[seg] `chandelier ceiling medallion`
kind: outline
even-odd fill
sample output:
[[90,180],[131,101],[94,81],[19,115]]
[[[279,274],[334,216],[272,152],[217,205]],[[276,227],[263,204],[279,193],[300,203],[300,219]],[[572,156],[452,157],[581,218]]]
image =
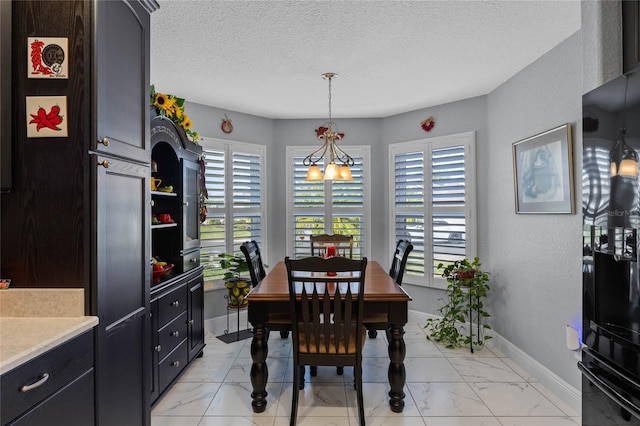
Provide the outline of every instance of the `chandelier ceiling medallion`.
[[[342,139],[345,133],[339,133],[336,125],[332,122],[331,107],[331,87],[332,79],[337,77],[337,73],[322,73],[322,77],[328,81],[329,89],[328,93],[329,119],[328,123],[320,127],[316,130],[317,138],[323,140],[323,145],[311,154],[304,158],[303,165],[308,167],[307,175],[305,180],[309,181],[318,180],[353,180],[350,167],[354,166],[354,160],[338,146],[336,141]],[[317,163],[324,159],[328,152],[328,158],[324,161],[328,161],[323,175]]]

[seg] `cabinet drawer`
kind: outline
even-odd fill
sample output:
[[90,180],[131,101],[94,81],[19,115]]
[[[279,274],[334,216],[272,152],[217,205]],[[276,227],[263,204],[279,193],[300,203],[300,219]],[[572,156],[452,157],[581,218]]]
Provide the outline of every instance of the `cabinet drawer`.
[[198,249],[197,251],[183,254],[183,267],[184,273],[199,266],[200,264],[200,253]]
[[90,426],[95,424],[94,397],[94,370],[91,369],[82,376],[66,386],[44,401],[8,425],[9,426],[21,426],[48,425],[57,424],[67,426]]
[[168,354],[183,340],[187,337],[188,328],[187,317],[187,313],[185,310],[184,312],[160,330],[158,332],[158,341],[160,346],[159,355],[159,359],[161,360]]
[[[0,391],[2,395],[1,402],[2,422],[8,422],[38,403],[93,367],[94,360],[93,341],[93,329],[67,342],[60,345],[3,375],[1,379]],[[24,386],[34,385],[41,380],[42,384],[29,389]]]
[[175,289],[164,295],[158,299],[158,327],[159,329],[174,319],[184,311],[186,311],[188,297],[186,284],[183,283]]
[[164,390],[187,365],[188,357],[188,348],[187,341],[186,339],[163,360],[159,363],[159,388]]

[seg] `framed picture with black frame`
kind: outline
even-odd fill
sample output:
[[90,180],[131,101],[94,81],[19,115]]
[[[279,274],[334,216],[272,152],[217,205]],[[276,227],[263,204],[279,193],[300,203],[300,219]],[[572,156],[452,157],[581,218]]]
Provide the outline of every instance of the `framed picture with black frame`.
[[513,143],[513,157],[515,200],[515,209],[517,214],[574,214],[574,195],[572,141],[571,125],[568,123],[544,132]]

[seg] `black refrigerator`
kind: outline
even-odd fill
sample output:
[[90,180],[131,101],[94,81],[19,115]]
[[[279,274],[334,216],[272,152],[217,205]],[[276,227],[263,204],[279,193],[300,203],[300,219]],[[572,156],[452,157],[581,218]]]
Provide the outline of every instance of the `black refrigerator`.
[[582,210],[583,214],[583,279],[582,360],[578,364],[582,377],[582,425],[589,426],[640,425],[640,274],[638,268],[638,230],[640,226],[640,202],[638,168],[640,145],[640,73],[628,73],[584,95],[583,100]]

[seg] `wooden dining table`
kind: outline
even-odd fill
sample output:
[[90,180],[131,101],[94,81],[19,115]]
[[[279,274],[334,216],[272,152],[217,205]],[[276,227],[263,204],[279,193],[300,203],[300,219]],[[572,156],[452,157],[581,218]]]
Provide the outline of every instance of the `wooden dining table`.
[[[406,373],[404,363],[406,348],[403,336],[408,317],[408,302],[412,300],[406,291],[391,278],[385,269],[377,261],[368,261],[365,273],[364,305],[366,313],[387,313],[390,326],[388,332],[388,352],[390,361],[388,369],[390,408],[393,412],[403,412],[405,394],[403,390],[406,381]],[[290,305],[286,264],[280,260],[266,276],[246,297],[248,301],[248,319],[253,328],[253,339],[251,345],[252,365],[250,375],[252,386],[252,410],[257,413],[264,412],[267,405],[267,395],[266,388],[268,376],[267,360],[268,354],[268,320],[270,315],[290,315]]]

